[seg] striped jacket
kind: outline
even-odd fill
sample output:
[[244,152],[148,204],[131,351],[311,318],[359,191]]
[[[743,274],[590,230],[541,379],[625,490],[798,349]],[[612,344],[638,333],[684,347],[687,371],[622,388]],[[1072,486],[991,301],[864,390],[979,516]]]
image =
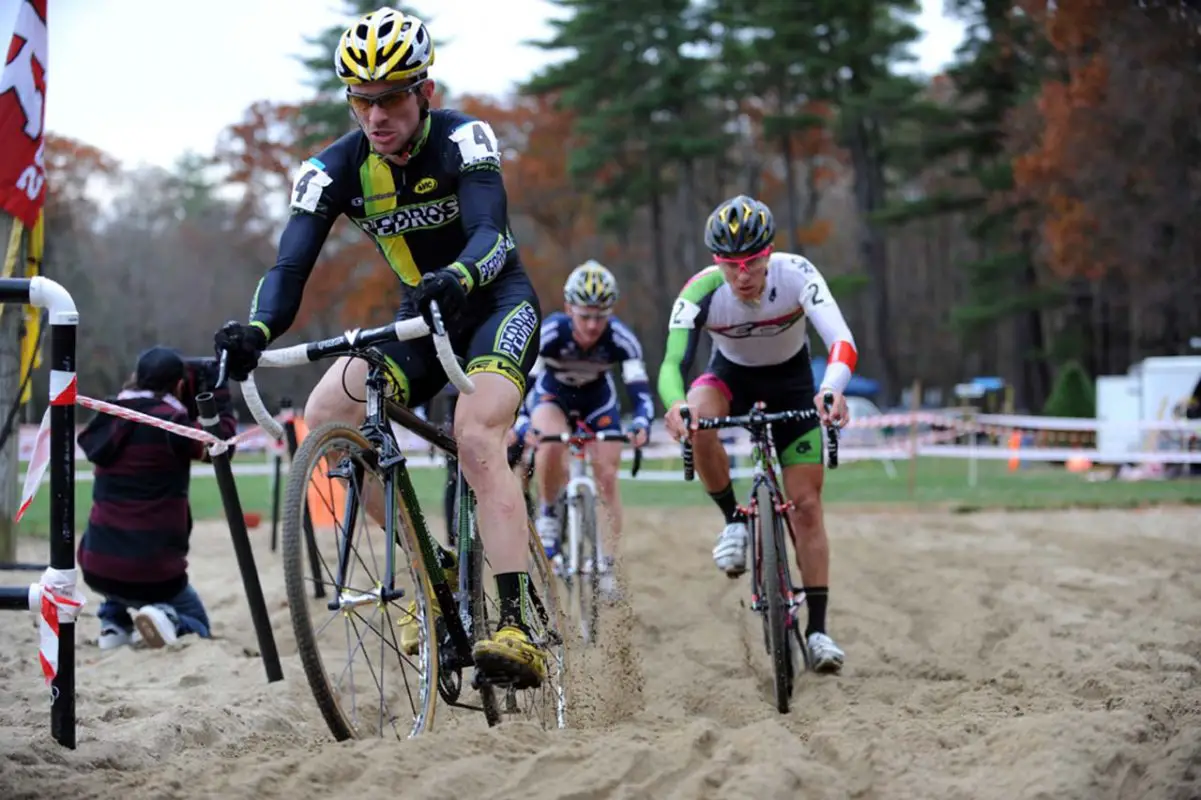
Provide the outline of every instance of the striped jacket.
[[[205,457],[204,444],[144,424],[98,413],[79,435],[78,442],[94,467],[93,500],[88,523],[81,541],[78,562],[88,585],[101,592],[149,602],[163,602],[173,597],[187,585],[187,558],[192,521],[188,499],[191,462]],[[126,390],[112,402],[138,412],[192,427],[200,427],[177,398],[145,391]],[[222,439],[233,435],[237,429],[228,388],[214,392],[220,409]]]

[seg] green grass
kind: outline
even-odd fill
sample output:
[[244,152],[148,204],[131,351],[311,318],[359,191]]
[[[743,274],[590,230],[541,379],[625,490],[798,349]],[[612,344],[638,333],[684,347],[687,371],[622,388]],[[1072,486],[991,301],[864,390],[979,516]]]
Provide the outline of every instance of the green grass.
[[[918,460],[913,492],[910,496],[907,462],[897,462],[897,476],[890,479],[879,462],[846,463],[826,476],[825,504],[844,509],[890,506],[935,507],[964,512],[994,508],[1019,509],[1082,507],[1133,507],[1155,504],[1201,504],[1201,480],[1152,481],[1140,483],[1110,482],[1087,483],[1084,478],[1050,466],[1031,466],[1010,474],[1002,461],[979,461],[977,487],[968,486],[968,464],[966,460],[925,458]],[[687,507],[708,503],[699,480],[693,483],[633,480],[622,481],[622,496],[626,505],[634,507]],[[264,518],[260,530],[269,530],[271,514],[270,476],[239,476],[237,480],[243,511],[260,513]],[[194,517],[200,520],[222,518],[224,511],[215,479],[200,476],[192,480],[191,500]],[[443,469],[414,469],[412,475],[422,506],[430,513],[440,513]],[[19,527],[21,535],[45,535],[49,527],[49,486],[43,484]],[[81,531],[89,513],[92,482],[81,482],[76,485],[76,528]],[[644,470],[680,470],[680,461],[646,462]],[[746,491],[746,482],[739,482],[739,492]]]

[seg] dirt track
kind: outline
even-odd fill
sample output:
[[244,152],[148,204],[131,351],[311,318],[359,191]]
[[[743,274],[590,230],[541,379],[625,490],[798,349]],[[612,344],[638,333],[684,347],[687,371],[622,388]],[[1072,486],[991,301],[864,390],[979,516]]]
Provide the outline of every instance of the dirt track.
[[[293,651],[278,559],[267,549],[265,527],[256,531],[258,560],[284,661],[285,681],[268,687],[258,660],[228,534],[221,526],[202,526],[193,537],[192,577],[210,609],[219,639],[172,651],[100,653],[91,643],[80,647],[79,750],[65,752],[48,739],[48,699],[40,684],[32,616],[11,613],[0,620],[0,798],[301,798],[385,790],[394,797],[645,798],[1172,798],[1201,798],[1201,533],[1196,510],[965,515],[829,515],[834,554],[831,629],[849,655],[841,677],[803,677],[792,714],[782,718],[770,705],[767,665],[758,624],[739,604],[746,586],[720,577],[709,560],[714,512],[697,510],[631,511],[625,565],[632,600],[583,686],[575,687],[587,709],[582,727],[553,734],[528,727],[459,726],[416,740],[332,743],[312,701]],[[95,598],[90,598],[80,637],[95,638]],[[43,559],[45,543],[27,543],[23,559]],[[26,583],[30,575],[2,574],[4,584]]]

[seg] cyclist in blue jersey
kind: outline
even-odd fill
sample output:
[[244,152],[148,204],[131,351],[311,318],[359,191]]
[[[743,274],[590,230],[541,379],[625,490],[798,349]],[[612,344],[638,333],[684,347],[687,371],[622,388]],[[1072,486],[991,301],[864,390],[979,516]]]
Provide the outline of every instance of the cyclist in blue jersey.
[[[474,661],[488,676],[538,686],[546,676],[546,652],[530,640],[525,615],[529,607],[528,532],[522,486],[506,463],[505,440],[520,407],[536,355],[534,341],[541,317],[540,304],[519,258],[509,223],[499,144],[489,123],[455,110],[429,108],[435,85],[428,72],[435,59],[434,43],[423,21],[387,7],[359,17],[340,37],[334,65],[357,127],[299,166],[291,192],[291,215],[281,236],[276,264],[259,282],[247,324],[229,323],[215,335],[217,349],[227,351],[230,376],[240,381],[256,366],[259,353],[286,332],[295,319],[307,280],[336,219],[343,214],[368,235],[404,287],[398,318],[427,315],[432,300],[443,310],[454,350],[465,358],[477,391],[458,400],[454,422],[463,473],[478,497],[480,532],[500,598],[500,628],[493,638],[476,643]],[[304,413],[311,430],[329,421],[357,424],[364,419],[363,391],[367,365],[361,360],[340,359],[329,368],[308,399]],[[429,401],[447,382],[429,337],[383,347],[398,397],[411,408]],[[416,625],[412,619],[401,627],[401,650],[417,650]],[[377,523],[383,519],[381,497],[367,508]],[[453,554],[442,551],[443,566],[454,568]]]
[[[542,324],[538,356],[533,372],[535,379],[515,431],[533,445],[537,436],[568,432],[568,414],[574,410],[591,432],[621,431],[620,405],[611,370],[620,364],[624,383],[634,406],[630,433],[634,446],[645,445],[655,409],[640,342],[630,329],[611,313],[618,297],[618,285],[611,271],[592,259],[571,271],[564,288],[566,311],[549,314]],[[566,482],[565,444],[539,444],[534,456],[540,513],[535,523],[549,558],[558,554],[560,522],[556,517],[555,501]],[[621,534],[622,514],[618,481],[622,444],[618,442],[591,442],[593,475],[609,513],[612,546],[607,550],[612,554]],[[614,592],[612,570],[602,572],[602,592]]]

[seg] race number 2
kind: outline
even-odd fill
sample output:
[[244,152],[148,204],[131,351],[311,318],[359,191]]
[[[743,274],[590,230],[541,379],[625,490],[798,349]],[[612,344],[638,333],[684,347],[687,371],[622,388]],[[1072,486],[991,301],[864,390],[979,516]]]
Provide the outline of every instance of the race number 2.
[[500,164],[500,150],[497,138],[491,127],[483,121],[475,121],[459,127],[451,135],[451,140],[457,144],[462,161],[462,166],[466,168],[485,163]]

